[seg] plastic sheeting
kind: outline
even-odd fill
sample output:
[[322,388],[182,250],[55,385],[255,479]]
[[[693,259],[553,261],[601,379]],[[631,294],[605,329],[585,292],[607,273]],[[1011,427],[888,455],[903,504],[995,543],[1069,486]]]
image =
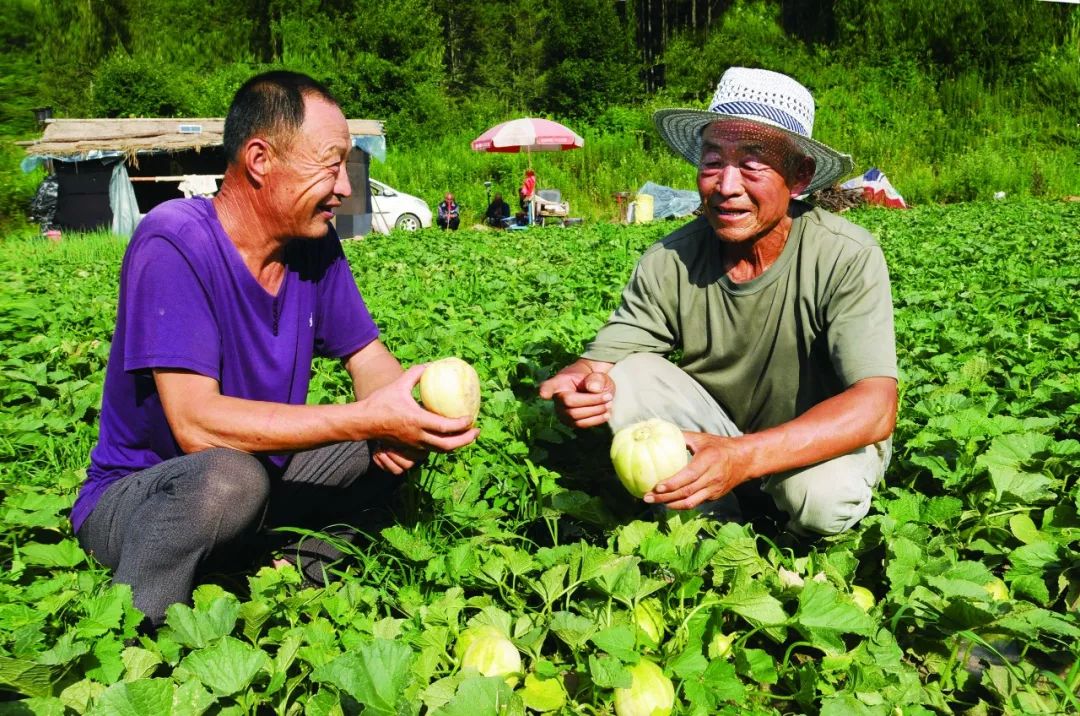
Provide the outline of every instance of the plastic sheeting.
[[701,200],[697,191],[675,189],[650,182],[646,182],[638,191],[637,194],[647,194],[653,197],[653,210],[652,214],[654,219],[673,218],[679,218],[691,215],[700,206]]
[[111,226],[111,230],[114,234],[131,237],[141,217],[134,190],[126,169],[125,163],[121,161],[114,166],[110,180],[109,189],[109,199],[113,217]]
[[841,186],[842,189],[862,189],[865,203],[880,205],[892,208],[908,208],[904,199],[891,183],[886,175],[879,169],[875,167],[870,169],[863,175],[844,182]]
[[120,158],[124,156],[122,152],[114,151],[91,150],[80,154],[59,156],[47,155],[30,155],[23,158],[20,163],[21,170],[25,173],[31,173],[40,166],[44,165],[47,160],[51,159],[55,161],[70,162],[78,162],[92,160],[114,158]]
[[386,152],[386,141],[384,136],[380,135],[369,135],[359,136],[353,135],[353,146],[360,149],[369,155],[377,159],[381,162],[385,162]]
[[56,228],[55,223],[55,217],[58,205],[59,187],[59,182],[55,174],[49,174],[40,184],[36,194],[30,205],[30,217],[32,221],[40,225],[42,232],[48,231]]

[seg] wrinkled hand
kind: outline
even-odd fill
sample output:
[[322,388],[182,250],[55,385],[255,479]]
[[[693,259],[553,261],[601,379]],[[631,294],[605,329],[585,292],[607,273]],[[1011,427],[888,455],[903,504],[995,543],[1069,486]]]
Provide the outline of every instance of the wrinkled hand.
[[445,418],[422,408],[413,397],[412,392],[424,371],[426,363],[412,367],[391,383],[373,392],[355,405],[361,406],[371,428],[369,438],[383,442],[387,445],[375,453],[382,453],[376,463],[385,469],[391,463],[400,467],[415,464],[415,459],[400,448],[424,451],[448,452],[472,443],[480,433],[469,417]]
[[385,471],[394,475],[401,475],[426,459],[427,453],[421,450],[404,446],[377,442],[372,452],[372,462]]
[[664,504],[669,508],[682,510],[694,508],[704,502],[719,499],[750,477],[745,471],[738,447],[738,438],[723,437],[704,433],[684,431],[685,440],[693,455],[687,466],[671,477],[656,485],[652,491],[644,496],[644,500],[649,503]]
[[556,413],[561,422],[574,428],[586,428],[604,424],[610,417],[610,406],[615,390],[615,385],[609,374],[598,372],[586,373],[560,373],[545,381],[540,385],[539,394],[542,399],[554,399]]

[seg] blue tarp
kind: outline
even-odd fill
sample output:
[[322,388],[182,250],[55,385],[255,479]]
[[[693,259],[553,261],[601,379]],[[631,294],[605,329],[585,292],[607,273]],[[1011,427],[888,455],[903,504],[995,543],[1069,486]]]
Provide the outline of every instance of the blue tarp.
[[701,200],[697,191],[675,189],[650,182],[646,182],[636,193],[641,194],[648,194],[654,197],[653,214],[653,219],[672,218],[679,218],[691,215],[700,206]]

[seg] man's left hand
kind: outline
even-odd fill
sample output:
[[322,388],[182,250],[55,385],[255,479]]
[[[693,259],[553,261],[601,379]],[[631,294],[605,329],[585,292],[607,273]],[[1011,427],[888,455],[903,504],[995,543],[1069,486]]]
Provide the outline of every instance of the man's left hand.
[[401,475],[416,465],[424,461],[427,455],[424,451],[404,446],[383,443],[379,443],[372,452],[372,462],[385,471],[394,475]]
[[723,437],[705,433],[684,431],[684,438],[693,455],[688,465],[676,474],[656,485],[652,491],[644,496],[646,503],[663,504],[672,509],[691,509],[707,501],[719,499],[750,478],[745,471],[738,447],[739,438]]

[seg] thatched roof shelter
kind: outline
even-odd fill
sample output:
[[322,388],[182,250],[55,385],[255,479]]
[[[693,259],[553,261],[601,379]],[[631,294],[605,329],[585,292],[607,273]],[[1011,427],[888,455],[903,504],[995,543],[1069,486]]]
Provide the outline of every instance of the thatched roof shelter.
[[[116,233],[130,235],[141,216],[163,201],[184,196],[209,196],[216,192],[226,167],[223,145],[224,118],[176,118],[118,119],[48,119],[43,134],[38,140],[18,142],[27,152],[21,164],[25,172],[45,164],[51,176],[45,182],[55,182],[51,213],[40,222],[57,228],[82,230],[109,227]],[[335,221],[340,236],[348,237],[368,232],[371,221],[369,157],[385,158],[385,140],[381,121],[350,118],[348,122],[353,144],[346,167],[354,192],[340,207]]]
[[[223,118],[127,119],[84,118],[80,119],[49,119],[41,139],[20,143],[31,156],[67,157],[81,155],[94,151],[119,152],[129,156],[146,152],[195,150],[222,145],[224,122]],[[350,132],[354,137],[383,136],[382,123],[376,120],[348,119]]]

